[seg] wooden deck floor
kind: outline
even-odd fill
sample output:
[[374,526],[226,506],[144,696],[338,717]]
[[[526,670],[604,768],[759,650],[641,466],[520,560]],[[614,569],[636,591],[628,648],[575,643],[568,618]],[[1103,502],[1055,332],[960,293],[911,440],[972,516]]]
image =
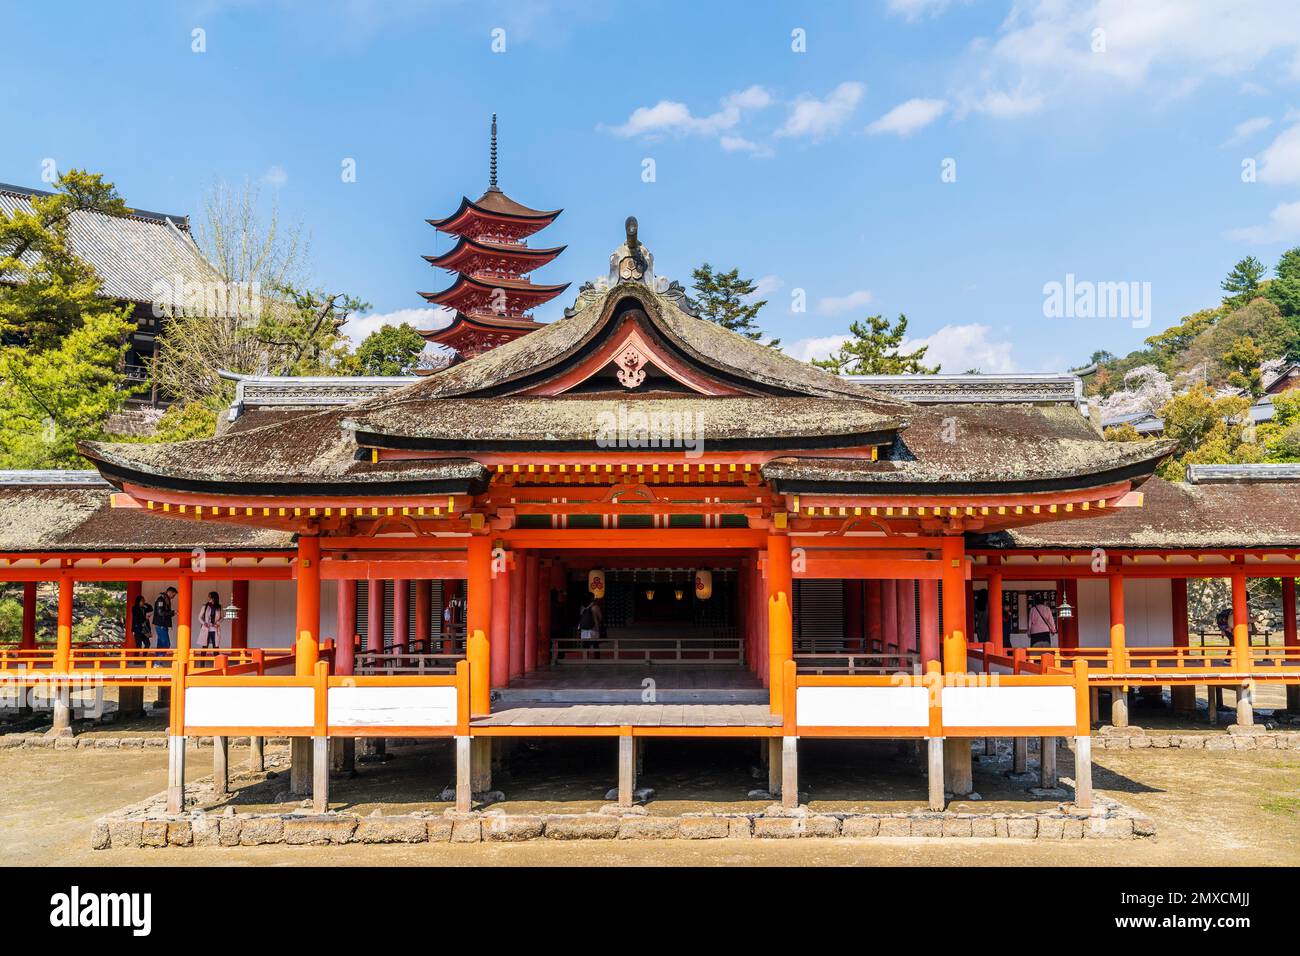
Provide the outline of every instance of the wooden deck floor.
[[727,727],[768,727],[781,725],[781,717],[772,715],[767,704],[535,704],[506,706],[485,717],[474,718],[471,722],[473,727],[582,726]]

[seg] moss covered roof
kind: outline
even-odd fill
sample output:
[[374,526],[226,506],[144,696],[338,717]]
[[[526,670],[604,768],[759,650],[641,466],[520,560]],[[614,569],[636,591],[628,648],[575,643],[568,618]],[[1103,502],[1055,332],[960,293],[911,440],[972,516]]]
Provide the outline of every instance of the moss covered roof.
[[1142,486],[1143,507],[1117,509],[1085,519],[1061,520],[970,538],[971,546],[1004,549],[1040,548],[1089,550],[1095,547],[1129,549],[1199,549],[1275,547],[1300,549],[1300,509],[1295,506],[1300,493],[1300,481],[1190,485],[1152,478]]

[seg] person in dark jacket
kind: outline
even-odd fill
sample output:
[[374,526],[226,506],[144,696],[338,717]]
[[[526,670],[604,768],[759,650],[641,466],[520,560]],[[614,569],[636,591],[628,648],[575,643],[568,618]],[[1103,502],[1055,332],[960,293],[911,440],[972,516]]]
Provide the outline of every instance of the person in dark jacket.
[[131,610],[131,630],[136,646],[140,648],[150,648],[150,617],[152,613],[152,608],[142,595],[137,595]]
[[173,602],[178,594],[176,587],[169,587],[158,595],[153,607],[153,626],[156,639],[155,646],[160,649],[171,648],[170,631],[174,617]]

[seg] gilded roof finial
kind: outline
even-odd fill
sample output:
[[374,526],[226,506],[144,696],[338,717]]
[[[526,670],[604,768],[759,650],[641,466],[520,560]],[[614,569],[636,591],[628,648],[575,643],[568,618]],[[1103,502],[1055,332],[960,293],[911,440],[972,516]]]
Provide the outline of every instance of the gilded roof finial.
[[499,191],[497,176],[497,115],[493,112],[491,127],[490,166],[489,191]]

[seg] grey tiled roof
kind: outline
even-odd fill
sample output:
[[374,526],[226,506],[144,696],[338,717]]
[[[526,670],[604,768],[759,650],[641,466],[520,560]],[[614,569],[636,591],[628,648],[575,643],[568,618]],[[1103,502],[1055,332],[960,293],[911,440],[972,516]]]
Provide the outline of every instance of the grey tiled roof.
[[[189,232],[188,220],[184,217],[138,211],[130,217],[118,217],[95,213],[76,213],[69,224],[69,242],[74,253],[95,268],[101,279],[105,298],[148,304],[156,299],[158,281],[174,288],[178,275],[188,284],[219,282],[218,274],[203,257]],[[0,210],[7,214],[31,210],[31,197],[48,193],[0,183]]]

